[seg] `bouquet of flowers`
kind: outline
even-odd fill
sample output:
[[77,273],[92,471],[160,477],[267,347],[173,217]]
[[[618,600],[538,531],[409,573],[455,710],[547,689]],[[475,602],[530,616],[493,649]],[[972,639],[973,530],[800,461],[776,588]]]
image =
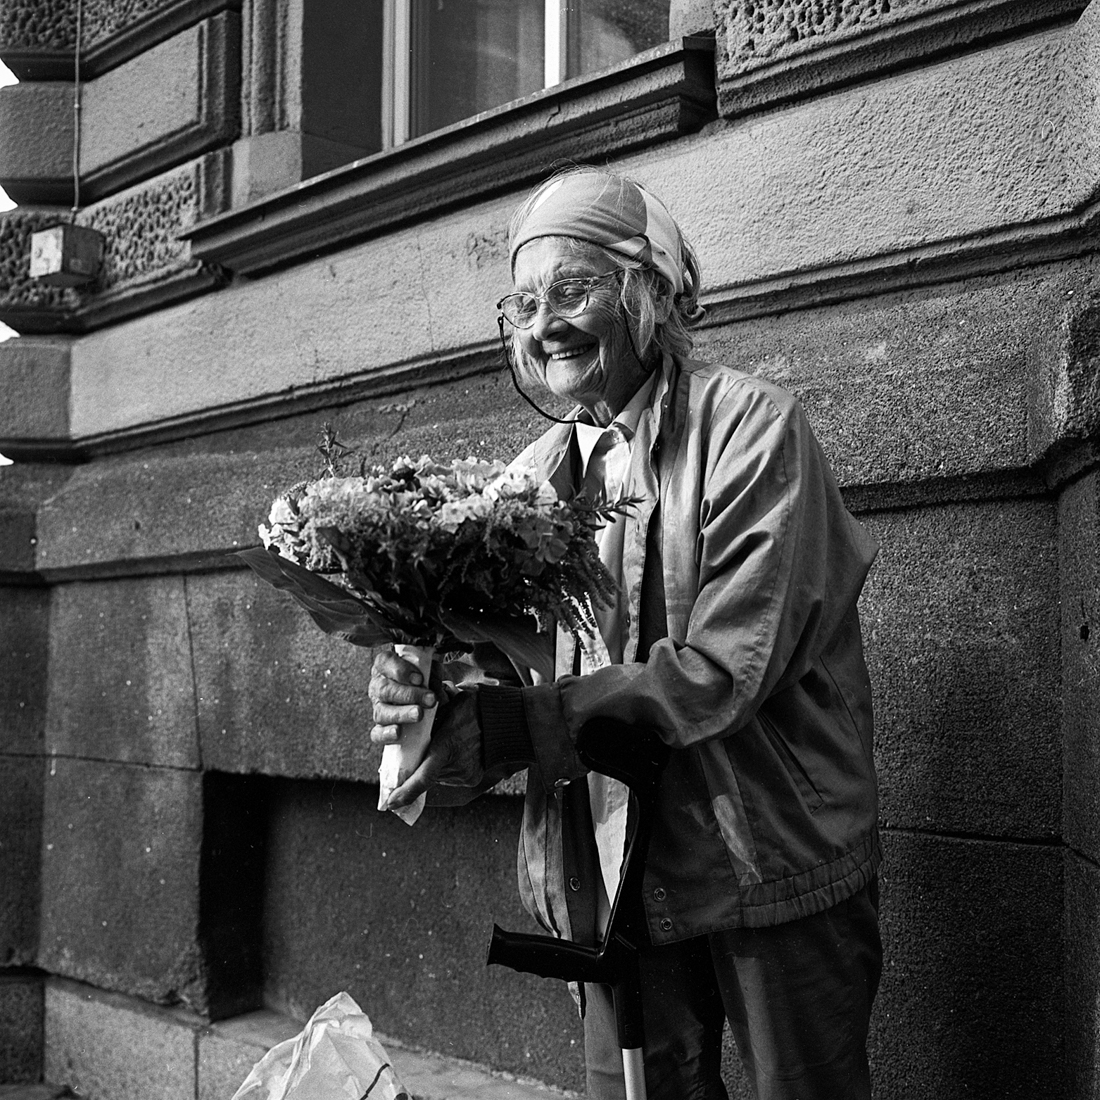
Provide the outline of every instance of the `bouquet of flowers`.
[[[468,650],[478,642],[493,642],[524,676],[532,668],[549,680],[553,675],[550,625],[562,622],[580,642],[596,630],[592,605],[609,605],[616,588],[599,556],[594,533],[633,502],[596,503],[579,495],[565,501],[530,471],[475,459],[439,464],[426,455],[419,460],[402,457],[388,467],[362,465],[358,476],[343,476],[331,461],[326,476],[296,485],[272,503],[268,524],[258,528],[263,546],[239,554],[262,578],[295,597],[323,630],[358,645],[390,644],[420,668],[426,684],[434,652]],[[386,746],[380,771],[380,809],[390,794],[417,767],[427,749],[432,715],[426,715],[420,728],[404,728],[400,745]],[[419,815],[423,802],[402,816],[411,824]]]

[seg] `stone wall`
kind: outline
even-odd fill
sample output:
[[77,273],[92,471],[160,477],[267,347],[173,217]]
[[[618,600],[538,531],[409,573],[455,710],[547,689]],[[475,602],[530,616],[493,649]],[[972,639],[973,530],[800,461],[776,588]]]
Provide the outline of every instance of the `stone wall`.
[[[0,53],[24,80],[0,93],[0,185],[15,181],[21,206],[0,217],[0,316],[24,335],[0,346],[0,451],[16,460],[0,476],[0,877],[0,1083],[45,1079],[102,1100],[152,1095],[225,1100],[260,1052],[335,991],[348,989],[394,1042],[577,1090],[582,1083],[579,1022],[562,988],[482,965],[490,925],[525,928],[513,887],[519,798],[499,793],[463,810],[430,809],[414,830],[374,811],[376,754],[365,742],[364,654],[327,637],[235,563],[277,490],[317,470],[316,441],[325,422],[373,456],[513,454],[540,426],[498,371],[493,303],[510,285],[504,243],[510,209],[563,149],[603,159],[651,184],[681,221],[703,260],[708,314],[698,353],[774,379],[802,397],[852,508],[882,544],[860,606],[875,692],[886,862],[882,878],[886,969],[872,1035],[878,1097],[1092,1097],[1097,1089],[1100,816],[1097,800],[1098,435],[1096,198],[1100,175],[1095,73],[1100,71],[1100,6],[1067,0],[875,3],[678,3],[672,24],[693,33],[712,17],[716,49],[696,37],[395,152],[362,157],[326,146],[325,175],[312,175],[322,72],[286,54],[313,13],[308,0],[90,5],[89,203],[77,217],[107,232],[109,266],[96,285],[48,291],[25,274],[28,233],[64,215],[63,141],[53,123],[72,47],[71,4],[0,5]],[[119,87],[149,97],[161,86],[181,89],[171,126],[159,104],[140,131],[93,114]],[[42,155],[16,157],[30,133]],[[748,1095],[730,1058],[730,1091]]]

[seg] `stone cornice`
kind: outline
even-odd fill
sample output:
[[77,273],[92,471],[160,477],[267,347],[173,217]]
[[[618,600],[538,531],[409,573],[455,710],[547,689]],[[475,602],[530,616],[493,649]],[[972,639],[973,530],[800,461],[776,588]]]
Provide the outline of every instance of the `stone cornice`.
[[649,51],[613,71],[572,81],[309,180],[243,208],[201,223],[183,235],[191,241],[193,256],[244,274],[257,274],[430,215],[459,203],[475,201],[534,180],[560,162],[602,159],[695,131],[714,118],[713,39],[688,38]]
[[[750,28],[739,23],[749,18],[745,6],[719,2],[716,64],[719,111],[723,117],[733,118],[776,106],[887,72],[974,47],[993,40],[1078,16],[1089,5],[1087,0],[925,0],[890,7],[868,2],[851,5],[850,21],[833,28],[815,25],[808,17],[810,5],[803,0],[783,0],[777,5],[757,5],[758,20],[775,24],[769,37],[766,26]],[[807,28],[794,25],[805,8]]]
[[[1049,264],[1100,250],[1100,205],[1099,201],[1073,215],[883,255],[842,264],[782,273],[764,280],[714,290],[705,296],[708,329],[802,309],[809,309]],[[0,452],[19,458],[60,458],[76,461],[248,425],[407,390],[411,387],[492,372],[500,368],[500,351],[494,341],[482,345],[371,370],[362,374],[305,384],[289,391],[92,437],[74,438],[65,444],[58,440],[0,439]],[[107,309],[126,309],[125,301],[88,306],[87,327],[93,327]],[[196,270],[179,278],[198,279],[201,274]],[[203,289],[195,282],[187,289],[193,293]],[[213,268],[205,277],[213,282],[217,277]]]

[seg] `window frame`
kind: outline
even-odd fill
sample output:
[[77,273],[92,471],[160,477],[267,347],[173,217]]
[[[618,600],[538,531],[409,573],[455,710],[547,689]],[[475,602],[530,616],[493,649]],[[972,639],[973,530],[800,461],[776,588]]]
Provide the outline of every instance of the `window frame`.
[[683,37],[652,49],[601,73],[568,79],[552,87],[356,161],[196,224],[179,236],[190,242],[192,258],[245,275],[256,275],[317,256],[408,223],[537,181],[562,162],[605,160],[695,132],[717,118],[713,35]]

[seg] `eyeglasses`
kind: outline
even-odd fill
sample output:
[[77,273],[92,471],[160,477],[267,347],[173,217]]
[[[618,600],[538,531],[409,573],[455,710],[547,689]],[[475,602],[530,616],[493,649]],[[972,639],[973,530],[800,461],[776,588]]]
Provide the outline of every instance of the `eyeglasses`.
[[566,278],[551,284],[543,295],[526,292],[519,292],[507,295],[497,303],[497,307],[509,323],[516,328],[525,329],[532,327],[535,321],[540,303],[545,302],[551,311],[559,318],[568,319],[578,316],[588,307],[591,290],[606,280],[619,276],[617,269],[598,276],[582,278]]

